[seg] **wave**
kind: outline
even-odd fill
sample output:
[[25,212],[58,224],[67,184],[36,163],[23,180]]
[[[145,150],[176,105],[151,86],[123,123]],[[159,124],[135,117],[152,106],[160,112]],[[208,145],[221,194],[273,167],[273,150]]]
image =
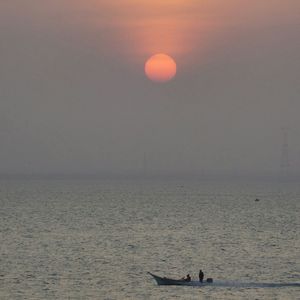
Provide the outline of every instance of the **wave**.
[[300,283],[265,283],[247,282],[227,281],[213,281],[215,282],[211,285],[213,286],[226,287],[246,288],[275,288],[294,287],[300,287]]

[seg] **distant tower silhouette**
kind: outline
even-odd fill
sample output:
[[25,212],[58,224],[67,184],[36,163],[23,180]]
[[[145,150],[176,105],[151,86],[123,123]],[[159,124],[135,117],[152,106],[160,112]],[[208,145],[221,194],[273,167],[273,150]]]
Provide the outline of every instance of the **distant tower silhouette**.
[[281,155],[280,170],[280,174],[281,178],[287,178],[287,177],[289,174],[289,166],[290,168],[289,159],[288,140],[288,129],[286,128],[282,128],[283,136],[283,141]]
[[148,172],[148,167],[146,153],[144,153],[143,158],[143,175],[145,175],[146,176]]

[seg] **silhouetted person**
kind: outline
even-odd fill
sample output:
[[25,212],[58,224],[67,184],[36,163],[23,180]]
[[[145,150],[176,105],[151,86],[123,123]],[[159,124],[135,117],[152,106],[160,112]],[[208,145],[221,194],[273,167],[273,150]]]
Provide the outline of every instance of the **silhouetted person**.
[[186,279],[185,277],[185,281],[190,282],[191,281],[191,277],[190,274],[187,274]]
[[204,278],[204,274],[201,269],[199,272],[199,280],[202,284]]

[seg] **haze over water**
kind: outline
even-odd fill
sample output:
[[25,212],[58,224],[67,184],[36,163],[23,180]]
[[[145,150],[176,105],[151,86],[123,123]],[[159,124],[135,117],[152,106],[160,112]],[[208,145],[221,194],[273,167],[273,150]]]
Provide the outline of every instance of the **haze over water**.
[[[0,299],[202,299],[296,299],[299,295],[300,271],[299,256],[300,250],[299,221],[300,207],[299,203],[300,193],[299,185],[293,184],[214,182],[178,180],[157,181],[153,180],[94,180],[71,181],[66,180],[6,181],[0,182],[0,231],[1,241],[0,264]],[[179,278],[189,273],[196,279],[200,267],[204,270],[206,277],[213,277],[215,281],[231,281],[223,286],[215,286],[199,288],[187,287],[158,287],[146,271],[169,277]],[[279,284],[272,287],[262,287],[262,283]],[[282,287],[287,283],[298,283],[298,286]],[[253,283],[250,288],[242,283]]]
[[[296,299],[299,294],[299,238],[300,118],[299,84],[300,72],[300,0],[111,0],[1,0],[0,6],[0,299],[202,299]],[[189,273],[195,278],[200,268],[218,284],[203,288],[158,287],[147,272],[178,278]],[[165,59],[146,78],[144,67],[146,62],[157,53],[168,55],[172,60],[167,69]],[[162,69],[167,70],[163,78],[173,79],[162,84]],[[159,85],[148,78],[159,78]],[[282,181],[275,180],[280,172]]]
[[[0,174],[95,173],[136,173],[141,170],[145,154],[150,171],[155,173],[232,174],[278,175],[282,142],[282,127],[289,127],[289,149],[291,173],[299,175],[300,163],[299,81],[300,63],[299,20],[300,2],[296,0],[214,0],[138,0],[107,1],[103,0],[54,0],[50,1],[30,0],[0,1],[0,141]],[[149,57],[157,52],[171,55],[177,63],[177,76],[170,83],[157,85],[147,79],[144,73],[144,64]]]

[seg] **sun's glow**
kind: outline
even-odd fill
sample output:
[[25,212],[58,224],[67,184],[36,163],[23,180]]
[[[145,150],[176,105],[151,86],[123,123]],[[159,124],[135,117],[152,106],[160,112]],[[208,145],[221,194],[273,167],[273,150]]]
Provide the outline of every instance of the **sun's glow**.
[[162,53],[151,56],[146,62],[145,65],[145,73],[150,80],[157,82],[166,82],[170,80],[175,76],[177,71],[177,67],[176,63],[173,58],[165,54]]
[[122,0],[121,6],[115,1],[104,1],[105,3],[105,10],[109,12],[116,17],[112,18],[107,17],[97,20],[97,22],[105,23],[105,26],[113,29],[104,34],[110,35],[112,32],[118,36],[116,43],[116,49],[127,56],[127,59],[132,62],[140,64],[146,55],[149,56],[154,53],[167,53],[173,56],[183,65],[189,62],[192,58],[193,51],[197,50],[197,56],[201,48],[201,56],[206,46],[211,44],[211,35],[208,34],[209,30],[215,25],[215,19],[206,13],[210,10],[207,3],[199,0],[138,0]]

